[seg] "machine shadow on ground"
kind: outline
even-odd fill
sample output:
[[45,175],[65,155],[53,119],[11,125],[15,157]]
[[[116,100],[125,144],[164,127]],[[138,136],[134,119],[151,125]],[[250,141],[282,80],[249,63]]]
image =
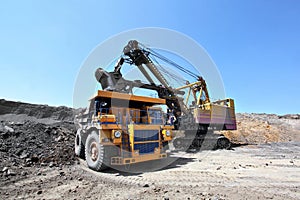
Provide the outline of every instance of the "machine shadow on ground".
[[[194,162],[195,162],[195,158],[190,158],[182,156],[184,155],[195,154],[200,152],[204,152],[215,151],[211,149],[199,148],[197,149],[189,149],[185,152],[186,151],[175,150],[170,153],[169,157],[165,159],[161,160],[156,160],[139,163],[122,166],[114,166],[113,168],[109,168],[102,172],[103,173],[114,174],[119,174],[116,176],[138,176],[143,174],[144,173],[150,172],[161,171],[176,168],[178,168],[189,163]],[[244,146],[249,144],[243,144],[233,143],[231,147],[232,148],[230,148],[224,151],[233,151],[238,147]]]
[[[123,177],[130,176],[140,176],[145,173],[158,171],[162,171],[177,168],[179,168],[189,163],[194,162],[195,162],[196,158],[190,158],[189,156],[199,153],[203,153],[205,154],[217,150],[217,149],[202,148],[192,149],[192,148],[185,151],[179,150],[172,150],[169,154],[168,158],[163,159],[159,160],[155,160],[138,163],[126,165],[116,166],[109,167],[109,168],[103,171],[97,173],[114,174],[117,176],[125,176]],[[236,147],[237,148],[239,147],[248,145],[249,144],[233,143],[229,149],[222,149],[225,151],[234,151]],[[84,160],[81,161],[85,162]]]
[[116,176],[138,176],[143,174],[143,173],[159,171],[175,168],[177,168],[187,164],[187,163],[194,162],[194,158],[174,157],[168,157],[168,158],[161,160],[156,160],[139,163],[122,166],[114,166],[113,168],[109,168],[102,172],[102,173],[115,174],[119,174]]

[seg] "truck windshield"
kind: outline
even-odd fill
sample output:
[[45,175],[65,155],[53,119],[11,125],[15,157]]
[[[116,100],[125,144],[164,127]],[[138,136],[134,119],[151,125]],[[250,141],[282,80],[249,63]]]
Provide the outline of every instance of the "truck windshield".
[[158,109],[148,109],[148,115],[151,120],[151,124],[163,124],[163,120],[162,111]]

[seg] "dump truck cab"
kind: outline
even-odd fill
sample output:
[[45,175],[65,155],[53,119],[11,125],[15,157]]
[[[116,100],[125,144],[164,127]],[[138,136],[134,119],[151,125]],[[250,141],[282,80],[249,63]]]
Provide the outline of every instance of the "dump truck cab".
[[95,170],[99,171],[108,166],[129,164],[166,158],[167,154],[165,148],[172,139],[172,130],[174,126],[167,124],[161,106],[166,104],[164,99],[141,96],[101,90],[99,90],[95,96],[90,99],[90,105],[86,117],[85,124],[81,123],[81,131],[77,132],[79,140],[78,145],[83,144],[81,151],[84,151],[85,158],[89,167]]

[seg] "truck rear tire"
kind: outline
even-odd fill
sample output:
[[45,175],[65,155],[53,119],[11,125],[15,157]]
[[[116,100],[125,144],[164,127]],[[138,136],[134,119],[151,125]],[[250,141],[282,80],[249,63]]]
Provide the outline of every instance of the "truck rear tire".
[[104,156],[105,150],[104,152],[104,147],[100,142],[99,134],[98,134],[96,130],[94,130],[90,132],[86,140],[85,149],[85,154],[86,160],[88,167],[96,171],[101,171],[107,168],[107,167],[104,162],[104,160],[105,154]]
[[230,149],[231,147],[231,143],[229,139],[225,137],[220,137],[222,138],[218,138],[217,143],[217,148],[222,149]]
[[85,148],[84,144],[82,140],[81,133],[81,129],[78,129],[76,133],[75,140],[75,155],[78,156],[83,159],[85,158]]

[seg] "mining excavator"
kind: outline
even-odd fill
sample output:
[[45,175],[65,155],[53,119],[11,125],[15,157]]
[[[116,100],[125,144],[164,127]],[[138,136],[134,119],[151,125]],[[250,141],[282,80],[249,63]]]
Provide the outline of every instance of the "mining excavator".
[[[89,167],[99,171],[109,165],[121,165],[158,159],[167,158],[166,150],[171,142],[176,149],[200,148],[206,144],[211,148],[230,148],[231,142],[221,134],[214,134],[214,131],[229,130],[236,130],[236,123],[234,105],[234,100],[229,98],[212,102],[209,96],[208,88],[204,79],[190,70],[175,63],[152,49],[146,47],[135,40],[131,40],[123,49],[123,53],[111,72],[98,68],[95,73],[95,77],[102,87],[95,96],[90,99],[90,105],[86,112],[75,118],[78,128],[75,141],[75,152],[78,156],[85,157]],[[168,75],[177,78],[176,75],[165,69],[155,59],[160,59],[178,69],[183,73],[188,74],[195,81],[185,80],[185,84],[178,87],[172,87],[163,73],[168,73]],[[122,74],[122,67],[124,63],[136,66],[145,78],[147,83],[137,80],[126,80]],[[134,95],[133,88],[140,88],[156,92],[158,97],[140,96]],[[165,112],[162,108],[163,104],[168,108]]]
[[[134,87],[152,90],[156,91],[159,98],[165,99],[168,110],[167,116],[174,116],[175,121],[171,124],[174,125],[174,136],[176,132],[177,137],[173,141],[174,148],[182,148],[187,149],[191,147],[200,148],[204,141],[211,148],[230,148],[230,140],[221,134],[212,134],[217,131],[228,130],[236,130],[236,122],[234,104],[234,100],[229,98],[212,102],[210,99],[208,89],[205,81],[202,77],[170,60],[152,49],[146,47],[135,40],[130,40],[123,50],[123,54],[116,64],[113,72],[108,72],[100,68],[97,69],[95,74],[96,78],[104,90],[126,93],[132,93]],[[155,64],[153,60],[160,59],[175,67],[183,73],[187,74],[196,81],[186,80],[185,85],[176,88],[172,88],[161,71],[166,72],[167,70],[162,68],[159,63]],[[121,72],[121,68],[124,63],[137,66],[139,70],[145,77],[149,83],[143,83],[139,81],[133,81],[124,79]],[[159,83],[154,82],[154,76]],[[184,90],[188,90],[186,95]],[[188,105],[189,101],[192,104]],[[159,70],[157,66],[161,67]],[[154,57],[151,59],[150,56]]]

